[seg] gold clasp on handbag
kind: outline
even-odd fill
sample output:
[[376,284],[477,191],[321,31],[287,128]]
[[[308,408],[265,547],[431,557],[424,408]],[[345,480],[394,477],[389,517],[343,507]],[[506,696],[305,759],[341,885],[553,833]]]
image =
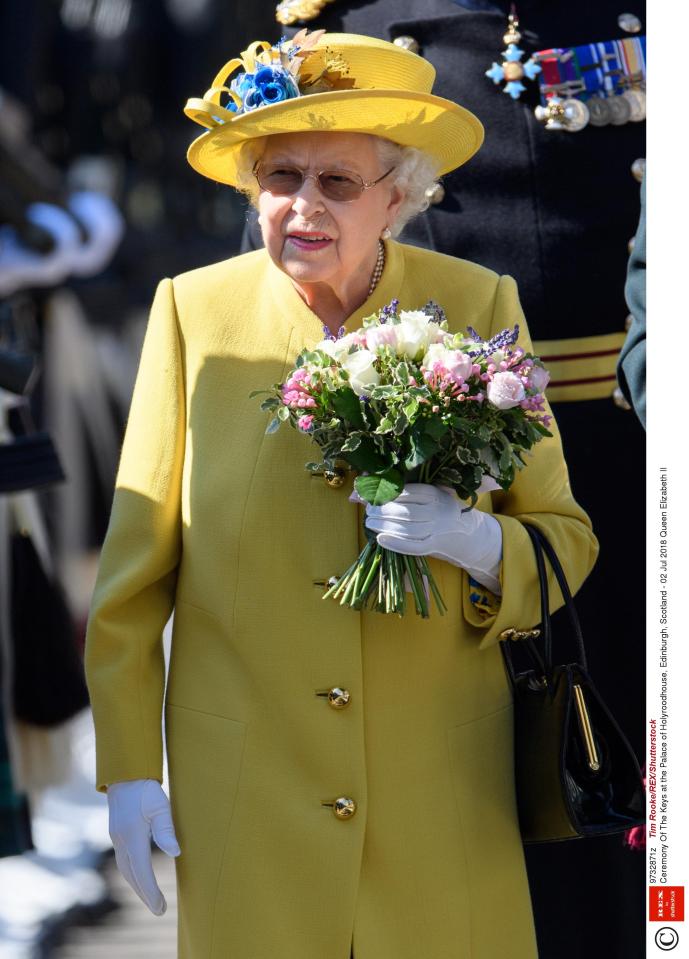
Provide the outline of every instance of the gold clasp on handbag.
[[579,684],[573,684],[573,688],[578,718],[588,757],[588,765],[592,771],[598,771],[600,768],[600,762],[598,754],[591,724],[582,689]]
[[534,639],[540,637],[540,629],[520,630],[513,628],[509,628],[501,632],[500,637],[503,640],[511,640],[516,641],[530,638]]

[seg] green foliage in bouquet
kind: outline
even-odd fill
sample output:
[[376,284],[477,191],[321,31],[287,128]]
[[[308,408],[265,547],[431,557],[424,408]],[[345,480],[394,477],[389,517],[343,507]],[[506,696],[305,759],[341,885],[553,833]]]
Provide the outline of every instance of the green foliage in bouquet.
[[[361,500],[379,506],[395,499],[409,482],[431,483],[448,487],[473,507],[484,488],[509,490],[533,445],[551,435],[543,395],[549,376],[539,359],[515,345],[518,335],[517,326],[485,341],[469,326],[466,333],[450,334],[441,308],[431,301],[420,311],[399,311],[397,300],[365,320],[362,329],[336,338],[328,334],[314,349],[301,351],[287,380],[268,391],[261,408],[274,414],[266,430],[274,433],[284,421],[310,436],[320,450],[322,461],[306,464],[309,469],[333,469],[338,461],[346,461],[357,474],[354,486]],[[404,613],[407,580],[415,601],[416,613],[429,616],[429,591],[442,614],[445,608],[425,557],[402,556],[379,547],[373,534],[366,530],[369,541],[356,561],[327,594],[354,608]]]

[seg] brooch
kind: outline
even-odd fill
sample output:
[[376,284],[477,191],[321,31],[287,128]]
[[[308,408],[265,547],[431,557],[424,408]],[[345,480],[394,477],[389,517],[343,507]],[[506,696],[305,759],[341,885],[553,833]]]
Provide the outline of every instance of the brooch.
[[521,62],[526,53],[517,46],[522,37],[518,30],[519,22],[514,3],[512,5],[511,12],[508,17],[508,28],[503,38],[506,48],[502,53],[503,63],[499,64],[494,62],[489,70],[484,74],[497,85],[505,81],[503,92],[507,93],[512,99],[518,99],[526,87],[521,81],[525,78],[533,81],[541,71],[541,67],[533,57],[523,63]]

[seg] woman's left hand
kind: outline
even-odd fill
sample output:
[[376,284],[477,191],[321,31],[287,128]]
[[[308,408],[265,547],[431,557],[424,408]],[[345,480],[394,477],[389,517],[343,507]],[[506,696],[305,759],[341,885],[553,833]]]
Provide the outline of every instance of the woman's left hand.
[[399,497],[381,506],[366,505],[365,525],[377,534],[377,540],[380,546],[402,554],[430,556],[444,560],[465,569],[479,582],[498,595],[501,591],[499,573],[502,556],[502,531],[499,522],[491,515],[475,509],[466,510],[466,504],[449,488],[419,483],[406,484]]

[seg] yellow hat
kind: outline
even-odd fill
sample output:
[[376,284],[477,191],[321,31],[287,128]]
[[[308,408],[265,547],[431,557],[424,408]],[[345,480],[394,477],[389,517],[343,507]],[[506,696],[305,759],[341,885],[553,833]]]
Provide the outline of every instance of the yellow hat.
[[237,162],[240,146],[250,139],[275,134],[314,131],[373,133],[404,146],[414,146],[436,159],[440,176],[466,162],[482,146],[483,126],[472,113],[453,102],[430,94],[436,71],[427,60],[392,43],[360,35],[304,31],[273,46],[265,42],[257,42],[223,67],[202,99],[189,99],[184,113],[208,130],[191,144],[186,155],[192,167],[206,177],[235,186],[239,183]]

